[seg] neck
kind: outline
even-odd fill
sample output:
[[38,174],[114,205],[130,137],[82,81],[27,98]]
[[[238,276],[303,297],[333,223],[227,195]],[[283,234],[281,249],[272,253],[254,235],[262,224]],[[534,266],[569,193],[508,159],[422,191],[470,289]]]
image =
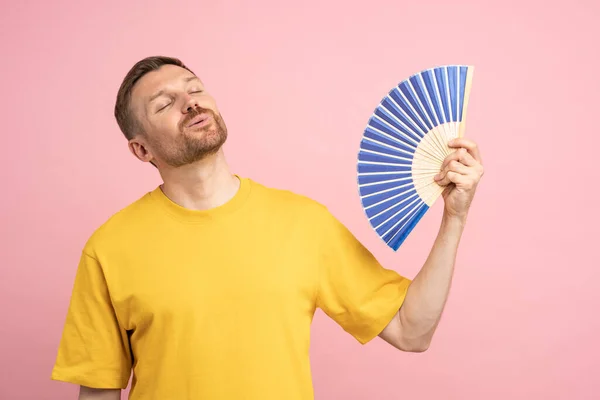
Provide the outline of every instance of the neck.
[[161,188],[168,198],[183,207],[194,210],[207,210],[224,204],[236,195],[240,184],[239,180],[230,171],[224,156],[223,150],[221,148],[218,152],[192,164],[176,168],[161,168],[160,173],[164,182]]

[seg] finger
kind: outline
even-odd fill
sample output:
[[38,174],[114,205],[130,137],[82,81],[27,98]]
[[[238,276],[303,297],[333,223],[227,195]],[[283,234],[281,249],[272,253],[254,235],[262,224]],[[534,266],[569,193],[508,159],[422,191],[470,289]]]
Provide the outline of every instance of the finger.
[[457,173],[463,175],[467,175],[471,174],[471,170],[472,168],[465,165],[456,160],[452,160],[443,170],[434,177],[434,180],[439,181],[443,180],[449,172]]
[[466,175],[461,174],[457,172],[452,171],[448,171],[444,177],[439,181],[437,183],[441,186],[446,186],[452,183],[456,184],[454,185],[459,185],[467,183],[469,177]]
[[459,137],[452,140],[448,142],[448,146],[452,148],[465,148],[469,153],[476,161],[480,163],[482,162],[480,154],[479,149],[476,143],[470,140],[463,137]]
[[481,163],[476,160],[468,153],[466,149],[460,148],[457,152],[461,153],[461,155],[458,160],[458,161],[467,166],[471,169],[471,173],[472,173],[476,176],[482,176],[484,168]]
[[450,162],[455,160],[461,162],[461,163],[470,167],[473,167],[477,165],[477,161],[469,154],[465,148],[460,148],[453,152],[445,158],[440,169],[443,170]]
[[440,168],[440,170],[444,170],[446,167],[451,161],[457,160],[462,156],[459,153],[461,149],[459,149],[457,150],[452,152],[452,153],[445,157]]
[[463,148],[460,148],[457,152],[459,153],[459,157],[458,161],[465,165],[469,167],[473,167],[479,164],[479,163],[468,151]]

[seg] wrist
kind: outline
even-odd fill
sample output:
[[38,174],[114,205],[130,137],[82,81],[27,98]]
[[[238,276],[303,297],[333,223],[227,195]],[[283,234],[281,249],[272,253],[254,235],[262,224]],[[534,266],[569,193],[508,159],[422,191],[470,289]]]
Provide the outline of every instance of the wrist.
[[466,212],[464,215],[452,214],[445,212],[444,213],[442,219],[442,225],[454,228],[458,228],[463,229],[466,224],[467,216]]

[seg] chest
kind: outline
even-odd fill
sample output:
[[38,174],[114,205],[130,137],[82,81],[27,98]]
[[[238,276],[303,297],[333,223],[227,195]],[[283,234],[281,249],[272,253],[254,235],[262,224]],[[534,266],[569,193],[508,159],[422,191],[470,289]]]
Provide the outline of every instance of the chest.
[[261,224],[259,220],[240,226],[228,226],[210,229],[201,227],[179,231],[147,232],[142,238],[132,241],[132,246],[119,254],[111,265],[110,284],[114,304],[121,321],[127,329],[134,329],[156,323],[177,323],[181,321],[212,321],[226,319],[231,320],[243,316],[243,321],[253,317],[258,319],[266,315],[283,319],[312,315],[318,274],[318,255],[314,244],[309,241],[301,225]]

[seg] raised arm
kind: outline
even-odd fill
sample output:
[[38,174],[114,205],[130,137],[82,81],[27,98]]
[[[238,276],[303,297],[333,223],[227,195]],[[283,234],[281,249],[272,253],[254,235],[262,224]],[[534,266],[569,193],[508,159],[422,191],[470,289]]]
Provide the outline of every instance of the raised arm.
[[483,174],[480,155],[475,143],[463,138],[449,142],[450,147],[458,148],[458,150],[446,158],[436,179],[441,186],[446,186],[444,193],[445,208],[440,230],[428,258],[408,289],[404,302],[397,314],[379,336],[394,346],[404,351],[421,352],[428,349],[442,314],[449,293],[459,242],[466,222],[467,214],[477,186]]

